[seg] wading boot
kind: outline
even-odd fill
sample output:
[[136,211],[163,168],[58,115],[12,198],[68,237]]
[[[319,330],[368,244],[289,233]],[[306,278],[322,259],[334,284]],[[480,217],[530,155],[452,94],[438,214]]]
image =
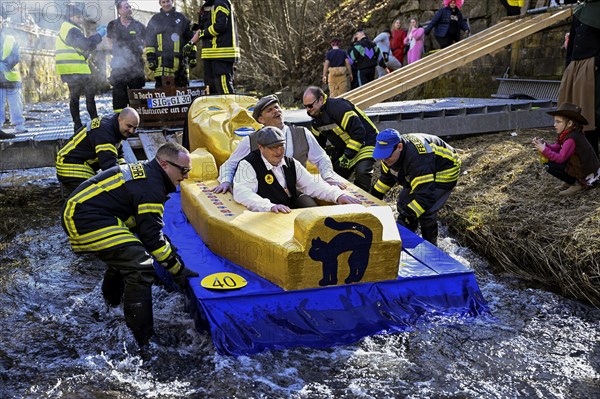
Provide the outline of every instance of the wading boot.
[[116,307],[120,305],[121,301],[124,291],[124,283],[120,273],[117,271],[110,268],[105,272],[104,278],[101,289],[104,299],[108,306],[112,307]]
[[129,285],[125,287],[124,300],[124,312],[126,324],[131,330],[140,348],[147,346],[150,342],[150,338],[154,335],[151,288],[150,286],[134,285]]

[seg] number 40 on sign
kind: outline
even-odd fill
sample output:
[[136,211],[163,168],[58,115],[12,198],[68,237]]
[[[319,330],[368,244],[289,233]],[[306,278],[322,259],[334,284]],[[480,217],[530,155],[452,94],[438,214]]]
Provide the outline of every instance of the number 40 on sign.
[[226,290],[239,289],[247,285],[247,281],[241,276],[237,274],[233,273],[223,272],[208,275],[201,280],[201,286],[208,289],[219,290]]

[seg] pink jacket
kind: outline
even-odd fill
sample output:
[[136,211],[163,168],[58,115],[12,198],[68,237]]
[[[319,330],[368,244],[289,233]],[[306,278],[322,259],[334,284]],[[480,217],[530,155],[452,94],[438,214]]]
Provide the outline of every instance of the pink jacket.
[[410,45],[410,48],[407,53],[407,63],[410,64],[420,59],[423,53],[424,49],[424,30],[422,27],[418,27],[408,34],[404,41],[406,45]]

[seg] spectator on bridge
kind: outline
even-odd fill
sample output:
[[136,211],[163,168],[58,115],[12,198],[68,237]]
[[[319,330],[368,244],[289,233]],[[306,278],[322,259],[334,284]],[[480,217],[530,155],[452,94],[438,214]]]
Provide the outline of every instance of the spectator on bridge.
[[144,61],[143,57],[145,34],[146,29],[144,25],[132,17],[132,7],[127,0],[117,0],[116,6],[119,17],[108,24],[107,31],[107,37],[112,47],[111,74],[109,79],[112,86],[113,106],[114,112],[119,112],[129,104],[128,89],[141,89],[145,84]]
[[409,31],[405,40],[405,44],[408,48],[407,57],[407,65],[417,61],[421,58],[424,51],[424,30],[415,18],[412,18],[410,21]]
[[[5,33],[4,28],[4,20],[6,17],[4,8],[0,6],[0,128],[3,126],[6,120],[5,115],[5,103],[8,101],[11,122],[16,126],[16,133],[23,133],[29,131],[24,127],[25,120],[23,116],[23,102],[21,92],[21,77],[17,65],[20,60],[19,45],[13,36]],[[15,138],[15,134],[6,133],[0,129],[0,135],[0,139],[6,139]]]
[[331,48],[326,54],[324,62],[322,80],[324,84],[328,84],[330,96],[337,97],[348,91],[348,78],[351,82],[353,80],[351,65],[346,52],[339,48],[340,44],[340,40],[335,38],[330,42]]
[[400,18],[396,18],[392,24],[390,42],[391,51],[395,58],[402,64],[404,60],[405,54],[405,40],[407,33],[402,27],[402,22]]
[[357,79],[356,86],[359,87],[372,81],[375,79],[376,66],[378,65],[385,68],[385,63],[379,47],[372,41],[367,36],[363,29],[359,28],[355,34],[356,41],[353,44],[348,53],[351,65],[355,65],[357,72]]
[[558,104],[566,102],[581,105],[582,114],[589,123],[584,128],[585,135],[597,156],[599,154],[598,143],[600,132],[600,1],[588,2],[576,7],[572,17],[572,22],[567,45],[566,60],[566,66],[559,89]]
[[560,189],[559,195],[564,196],[574,194],[587,188],[598,179],[600,171],[600,162],[583,134],[583,127],[589,123],[581,114],[582,110],[579,106],[568,103],[562,103],[556,111],[547,112],[554,117],[554,126],[557,132],[557,142],[553,144],[548,144],[536,137],[532,141],[535,147],[546,162],[544,165],[547,172],[565,183]]
[[391,31],[386,29],[374,38],[374,42],[379,48],[382,54],[386,67],[384,68],[379,65],[377,65],[376,69],[378,77],[381,77],[402,67],[401,61],[396,58],[391,51],[390,42],[391,35]]
[[439,10],[438,11],[425,29],[425,34],[427,35],[435,28],[434,34],[441,49],[445,48],[461,40],[461,30],[466,32],[468,36],[470,29],[460,10],[463,4],[463,0],[443,0],[444,7]]
[[91,52],[95,50],[106,34],[106,26],[102,25],[98,27],[97,33],[89,37],[85,36],[82,26],[85,10],[79,6],[70,4],[67,8],[67,20],[63,22],[55,41],[55,50],[56,70],[63,82],[67,83],[70,95],[69,105],[75,132],[83,127],[80,114],[79,99],[85,93],[87,111],[92,120],[98,117],[95,101],[95,86],[92,80],[90,67],[88,59]]

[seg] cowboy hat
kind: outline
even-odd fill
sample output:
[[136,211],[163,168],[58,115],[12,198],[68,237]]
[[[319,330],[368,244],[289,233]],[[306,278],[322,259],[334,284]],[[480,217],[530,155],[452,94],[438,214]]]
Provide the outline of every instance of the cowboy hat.
[[582,125],[587,125],[588,123],[587,119],[581,115],[581,107],[574,104],[568,103],[563,103],[554,111],[546,112],[550,115],[555,116],[562,116],[574,121],[575,122]]

